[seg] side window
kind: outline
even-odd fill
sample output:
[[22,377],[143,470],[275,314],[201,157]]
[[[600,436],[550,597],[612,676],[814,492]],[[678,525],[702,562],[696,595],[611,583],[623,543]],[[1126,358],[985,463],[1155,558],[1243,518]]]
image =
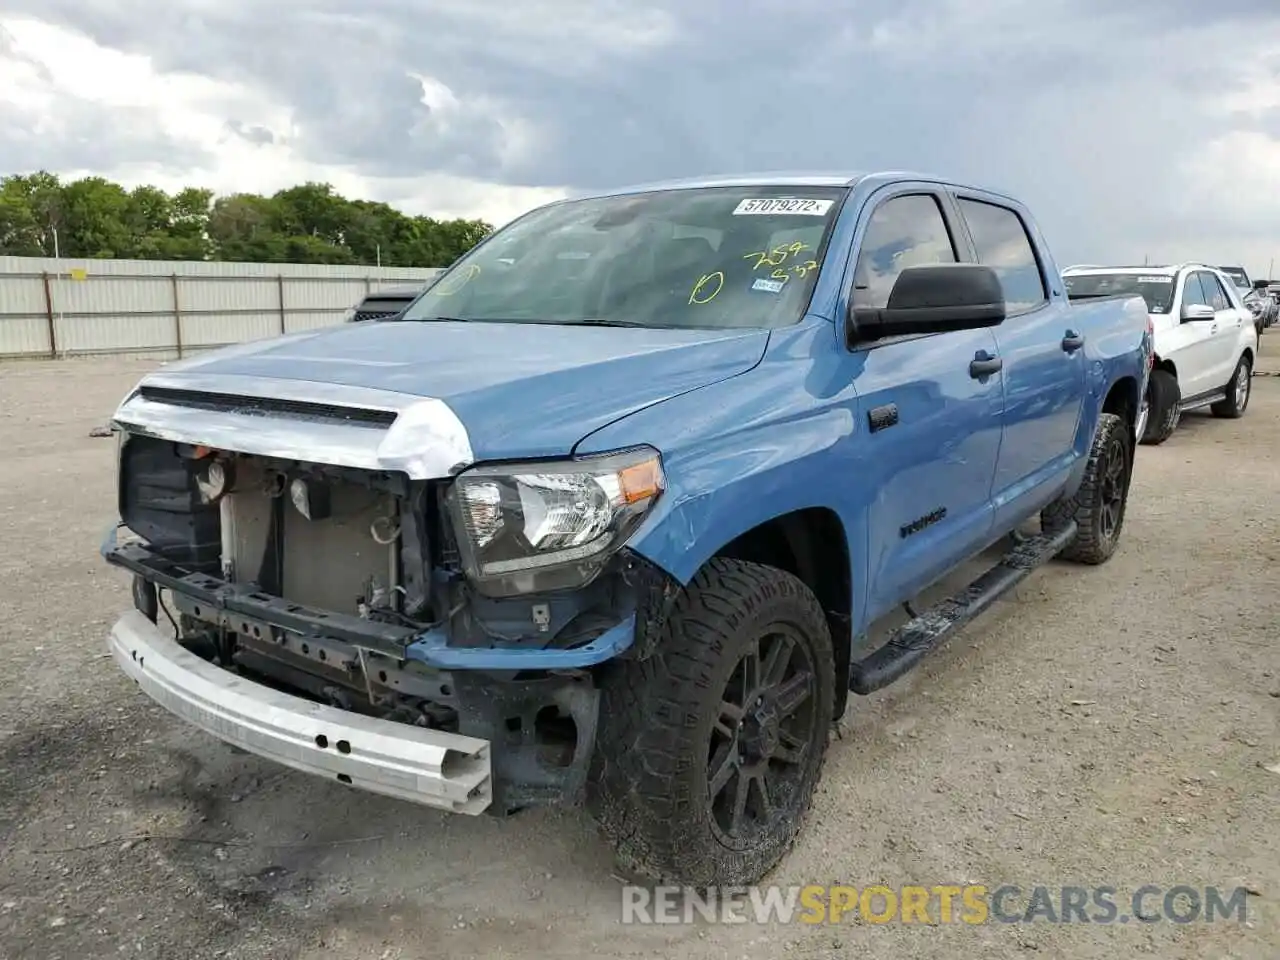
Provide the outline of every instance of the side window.
[[908,266],[956,262],[957,258],[952,240],[936,198],[926,194],[897,196],[882,203],[873,213],[863,237],[855,270],[852,302],[855,307],[881,308],[886,306],[893,285],[901,271]]
[[971,233],[979,262],[993,268],[1001,279],[1009,313],[1025,312],[1047,302],[1047,293],[1034,248],[1023,221],[1015,211],[995,204],[975,200],[959,199],[959,206]]
[[1209,301],[1203,291],[1199,272],[1192,272],[1187,274],[1182,295],[1182,306],[1197,305],[1208,305]]
[[1217,311],[1231,309],[1231,301],[1216,274],[1200,271],[1201,284],[1206,296],[1207,301]]

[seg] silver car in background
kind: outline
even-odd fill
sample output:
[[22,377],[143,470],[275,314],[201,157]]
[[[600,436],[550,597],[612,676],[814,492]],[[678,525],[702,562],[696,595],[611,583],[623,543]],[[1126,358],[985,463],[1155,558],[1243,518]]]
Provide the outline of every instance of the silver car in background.
[[1256,284],[1251,280],[1243,267],[1237,266],[1217,266],[1218,270],[1231,280],[1244,304],[1252,313],[1257,334],[1260,338],[1264,328],[1274,323],[1280,310],[1280,304],[1275,297],[1269,294],[1266,280]]

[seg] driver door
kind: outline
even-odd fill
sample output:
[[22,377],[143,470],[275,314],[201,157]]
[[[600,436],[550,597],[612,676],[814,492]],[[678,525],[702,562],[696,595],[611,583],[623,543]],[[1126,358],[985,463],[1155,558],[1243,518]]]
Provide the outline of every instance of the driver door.
[[1186,273],[1183,283],[1178,312],[1175,316],[1178,325],[1174,332],[1175,348],[1168,357],[1176,366],[1181,395],[1185,400],[1212,389],[1216,364],[1214,339],[1219,329],[1219,320],[1183,320],[1182,315],[1189,306],[1214,306],[1210,294],[1214,291],[1212,287],[1207,290],[1202,282],[1203,270]]
[[[845,356],[845,367],[857,393],[859,426],[847,446],[844,477],[831,477],[844,491],[849,512],[866,510],[868,535],[868,622],[876,620],[985,545],[993,523],[992,487],[1002,432],[1005,381],[1001,373],[979,374],[973,361],[998,358],[998,344],[991,328],[895,338],[857,346]],[[857,246],[850,301],[857,307],[884,307],[898,275],[906,266],[972,260],[972,252],[950,199],[933,185],[903,186],[874,202]]]

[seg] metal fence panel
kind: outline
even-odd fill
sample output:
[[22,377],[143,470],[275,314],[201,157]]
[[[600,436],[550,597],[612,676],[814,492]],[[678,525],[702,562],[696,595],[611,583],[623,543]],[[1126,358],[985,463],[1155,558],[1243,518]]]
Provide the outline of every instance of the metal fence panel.
[[24,316],[0,316],[0,360],[6,356],[25,357],[51,357],[49,334],[50,330],[49,322],[44,317]]
[[434,268],[387,268],[345,265],[109,260],[81,260],[0,256],[0,359],[106,355],[174,357],[189,351],[341,323],[346,311],[370,292],[384,287],[426,282],[442,271]]
[[331,325],[337,321],[341,320],[341,311],[336,315],[331,311],[294,311],[286,314],[286,332],[290,333],[318,328]]
[[194,314],[207,313],[232,314],[243,310],[260,311],[270,311],[279,309],[279,285],[284,282],[282,278],[183,278],[180,282],[180,307],[184,313]]
[[280,335],[279,316],[276,311],[249,311],[229,315],[211,314],[182,316],[181,332],[184,349],[215,347],[245,341]]
[[55,316],[54,329],[59,356],[114,355],[122,353],[140,354],[176,348],[172,315],[99,312],[79,315]]

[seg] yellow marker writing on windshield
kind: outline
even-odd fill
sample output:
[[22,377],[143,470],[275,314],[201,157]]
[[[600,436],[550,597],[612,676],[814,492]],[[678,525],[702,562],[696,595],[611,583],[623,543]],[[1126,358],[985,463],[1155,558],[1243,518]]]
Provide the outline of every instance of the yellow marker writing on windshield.
[[756,258],[752,268],[756,270],[765,265],[776,267],[781,266],[788,258],[808,249],[807,245],[798,240],[788,245],[779,245],[768,251],[759,251],[746,254],[743,258],[747,259]]
[[694,286],[688,301],[689,304],[706,304],[715,298],[724,286],[725,280],[723,272],[718,271],[702,276]]

